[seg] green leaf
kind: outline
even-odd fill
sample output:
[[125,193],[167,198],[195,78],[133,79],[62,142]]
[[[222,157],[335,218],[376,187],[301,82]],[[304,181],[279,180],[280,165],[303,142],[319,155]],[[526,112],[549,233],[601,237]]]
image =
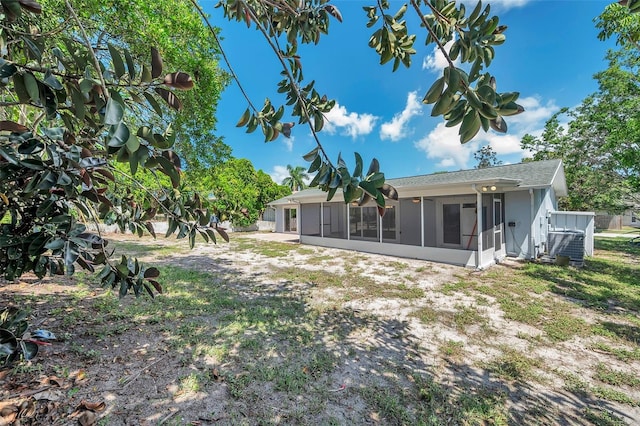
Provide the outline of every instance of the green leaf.
[[14,90],[18,98],[21,103],[27,103],[31,100],[25,84],[23,75],[20,73],[15,73],[13,76]]
[[446,90],[439,99],[434,105],[430,116],[436,117],[436,116],[445,114],[451,110],[454,104],[455,99],[452,93]]
[[359,153],[356,152],[354,153],[355,157],[355,164],[356,162],[355,168],[353,174],[353,176],[358,177],[360,177],[362,173],[363,166],[363,162],[362,158]]
[[120,54],[114,45],[108,42],[108,48],[114,67],[115,75],[119,78],[126,73],[125,68],[123,60]]
[[360,181],[359,185],[366,193],[373,197],[375,197],[377,193],[377,189],[373,183],[368,181]]
[[65,241],[59,238],[58,238],[51,240],[44,246],[45,248],[53,251],[62,249],[64,247]]
[[148,83],[152,81],[151,70],[145,65],[143,65],[141,76],[141,82],[146,83]]
[[4,147],[5,146],[0,146],[0,156],[2,157],[10,163],[14,165],[18,165],[19,163],[17,158],[13,150],[9,150]]
[[375,173],[379,172],[379,164],[378,160],[374,158],[371,162],[369,168],[367,172],[367,176],[372,175],[370,174]]
[[248,123],[251,116],[250,110],[251,109],[247,108],[240,119],[239,120],[236,125],[236,127],[243,127]]
[[317,155],[310,166],[308,170],[308,173],[312,173],[318,170],[322,164],[322,160],[321,156]]
[[116,125],[112,126],[109,133],[109,137],[108,146],[112,147],[117,148],[124,146],[127,142],[129,140],[130,132],[128,128],[124,122],[121,122]]
[[33,56],[38,62],[42,62],[42,55],[40,50],[32,40],[27,37],[21,37],[21,38]]
[[10,77],[17,72],[17,67],[13,64],[9,62],[6,62],[0,66],[0,79],[2,79]]
[[23,76],[25,85],[30,98],[33,103],[40,104],[40,92],[37,81],[34,75],[30,72],[26,72]]
[[135,134],[130,133],[130,135],[126,143],[126,146],[129,152],[133,154],[134,153],[138,150],[140,146],[140,142],[138,138]]
[[116,125],[120,123],[123,117],[124,113],[124,109],[122,105],[111,97],[107,102],[104,120],[105,125]]
[[124,49],[124,53],[127,66],[130,78],[132,81],[135,77],[136,72],[135,68],[135,65],[132,57],[130,53],[127,49]]
[[172,162],[168,159],[164,157],[158,156],[160,157],[156,157],[161,168],[159,170],[165,174],[169,177],[172,183],[173,188],[177,188],[180,183],[180,177],[178,172],[176,168]]
[[314,160],[318,155],[319,149],[319,147],[317,147],[315,148],[303,156],[303,159],[308,162],[310,162]]
[[47,85],[52,89],[58,91],[59,91],[63,90],[63,86],[51,72],[51,71],[47,69],[45,73],[43,82]]
[[74,105],[72,106],[74,114],[79,120],[84,120],[85,115],[86,111],[84,105],[85,99],[82,93],[74,87],[71,90],[72,104]]
[[152,144],[156,142],[153,136],[153,132],[151,127],[146,126],[142,126],[138,129],[137,134],[137,136],[140,137],[148,142]]
[[159,77],[162,73],[163,67],[162,58],[159,53],[156,47],[151,47],[151,78],[155,78]]
[[163,115],[162,110],[160,106],[153,95],[147,92],[142,93],[147,100],[147,101],[158,116],[162,117]]

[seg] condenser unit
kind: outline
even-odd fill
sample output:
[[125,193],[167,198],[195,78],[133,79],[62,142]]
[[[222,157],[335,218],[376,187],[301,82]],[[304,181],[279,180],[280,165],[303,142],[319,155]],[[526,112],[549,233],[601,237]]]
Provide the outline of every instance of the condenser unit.
[[584,260],[584,243],[585,237],[583,232],[579,231],[548,231],[548,248],[550,257],[554,258],[560,255],[569,257],[571,262],[579,264],[582,264]]

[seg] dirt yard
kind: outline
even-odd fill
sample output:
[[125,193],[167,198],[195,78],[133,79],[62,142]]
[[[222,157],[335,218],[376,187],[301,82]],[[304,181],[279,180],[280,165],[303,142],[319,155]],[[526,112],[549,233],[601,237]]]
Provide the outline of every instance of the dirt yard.
[[[161,269],[165,292],[154,300],[129,296],[123,299],[91,282],[91,277],[81,274],[70,279],[24,279],[17,283],[0,282],[0,307],[9,304],[28,306],[32,327],[50,330],[59,338],[49,346],[41,346],[37,358],[0,372],[0,424],[165,425],[307,424],[312,425],[395,424],[640,425],[640,287],[630,288],[624,298],[612,292],[602,300],[586,286],[606,287],[598,264],[581,271],[563,271],[554,266],[533,270],[527,264],[509,261],[484,271],[414,260],[300,245],[289,241],[271,241],[272,234],[233,235],[231,243],[200,244],[190,251],[185,241],[141,239],[120,235],[109,236],[119,240],[118,247]],[[637,256],[631,254],[625,267],[632,278],[638,278]]]

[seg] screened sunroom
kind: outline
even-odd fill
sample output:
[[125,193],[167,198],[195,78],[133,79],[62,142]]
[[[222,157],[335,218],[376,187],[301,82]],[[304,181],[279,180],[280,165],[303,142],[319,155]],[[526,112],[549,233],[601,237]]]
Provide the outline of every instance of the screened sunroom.
[[[545,221],[547,213],[556,209],[556,195],[565,195],[566,189],[561,161],[553,160],[496,167],[387,180],[398,190],[399,200],[386,200],[385,212],[381,217],[374,202],[362,206],[344,203],[338,193],[332,201],[327,202],[325,193],[316,189],[304,190],[270,203],[276,210],[276,232],[293,232],[298,234],[301,243],[430,260],[481,268],[495,262],[507,255],[530,258],[536,255],[546,237]],[[291,211],[295,211],[295,231],[291,230]]]

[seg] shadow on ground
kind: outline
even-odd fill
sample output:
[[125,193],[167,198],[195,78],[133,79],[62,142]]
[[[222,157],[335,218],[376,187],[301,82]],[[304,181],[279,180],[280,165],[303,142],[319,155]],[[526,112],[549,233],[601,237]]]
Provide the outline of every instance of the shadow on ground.
[[[593,413],[591,421],[607,424],[608,412],[629,422],[634,421],[609,404],[580,393],[550,392],[525,382],[500,380],[483,371],[463,364],[435,362],[436,354],[426,353],[406,322],[372,312],[338,308],[317,310],[312,299],[313,284],[271,280],[266,273],[249,273],[228,260],[196,255],[172,257],[164,256],[162,270],[167,293],[154,299],[128,297],[122,300],[91,287],[80,294],[35,291],[38,285],[34,280],[15,287],[7,283],[0,295],[0,304],[20,302],[30,309],[33,322],[42,324],[62,338],[42,351],[37,360],[6,373],[0,399],[34,400],[37,406],[32,417],[24,417],[21,424],[74,421],[70,416],[83,401],[105,402],[105,408],[95,413],[105,425],[147,424],[398,424],[591,424],[584,412]],[[59,377],[57,386],[42,378]],[[40,386],[50,392],[45,395],[34,393]],[[624,332],[637,338],[637,329]]]

